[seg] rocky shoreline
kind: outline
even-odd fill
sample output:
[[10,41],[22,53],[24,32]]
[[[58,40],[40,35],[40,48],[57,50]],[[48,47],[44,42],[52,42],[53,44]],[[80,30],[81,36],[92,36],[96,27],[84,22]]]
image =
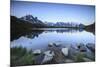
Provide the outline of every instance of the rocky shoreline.
[[33,54],[37,55],[36,56],[34,60],[35,60],[35,65],[39,64],[37,65],[42,64],[53,64],[66,63],[81,62],[90,62],[95,61],[95,44],[87,43],[89,44],[83,45],[85,44],[80,44],[75,47],[72,46],[68,47],[61,47],[63,46],[59,43],[49,43],[48,46],[48,50],[43,52],[41,52],[43,51],[38,49],[33,51]]
[[11,59],[10,57],[11,61],[11,66],[17,66],[32,65],[37,65],[52,64],[56,64],[65,63],[69,63],[84,62],[91,62],[95,61],[95,44],[89,43],[85,45],[81,43],[81,44],[75,46],[71,45],[68,47],[64,46],[63,47],[61,43],[49,43],[47,49],[45,51],[43,50],[38,49],[34,50],[27,50],[26,48],[20,47],[15,47],[11,48]]

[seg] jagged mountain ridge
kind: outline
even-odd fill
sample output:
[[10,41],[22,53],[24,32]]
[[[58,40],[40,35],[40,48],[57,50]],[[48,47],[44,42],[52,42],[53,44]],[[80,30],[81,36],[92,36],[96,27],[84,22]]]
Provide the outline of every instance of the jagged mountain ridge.
[[46,26],[42,23],[32,23],[29,21],[23,20],[14,16],[9,16],[11,17],[10,21],[11,19],[10,26],[11,24],[10,31],[11,29],[10,33],[11,32],[10,36],[11,34],[11,40],[12,40],[16,37],[17,39],[16,35],[17,36],[19,37],[20,35],[30,31],[31,30],[33,29],[31,28],[39,28],[44,27]]
[[[36,17],[34,17],[31,15],[27,15],[22,17],[19,19],[26,21],[31,22],[29,23],[40,25],[44,25],[46,27],[79,27],[80,24],[75,23],[71,22],[67,23],[69,22],[55,22],[57,23],[51,22],[44,22],[40,20]],[[81,25],[82,25],[82,24],[81,23]],[[84,26],[84,25],[83,24],[83,26]]]
[[27,15],[20,18],[20,19],[31,22],[32,23],[38,23],[42,24],[43,22],[38,19],[37,17],[33,17],[32,15]]
[[27,22],[32,24],[34,29],[34,27],[37,28],[45,28],[43,27],[48,28],[56,28],[69,27],[73,27],[80,28],[84,28],[84,25],[83,24],[79,24],[74,22],[44,22],[40,20],[36,17],[34,17],[32,15],[28,15],[24,16],[20,18],[15,17],[18,19],[16,20],[20,20],[22,22]]

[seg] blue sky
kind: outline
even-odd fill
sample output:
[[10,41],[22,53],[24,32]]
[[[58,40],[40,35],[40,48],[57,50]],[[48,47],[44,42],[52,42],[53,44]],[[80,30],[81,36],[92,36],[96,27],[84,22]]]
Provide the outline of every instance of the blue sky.
[[11,4],[11,15],[18,16],[16,17],[20,17],[30,14],[34,16],[35,17],[39,17],[37,18],[43,21],[52,22],[56,23],[54,22],[67,22],[65,23],[70,22],[81,23],[87,25],[92,24],[95,20],[95,6],[85,5],[78,5],[66,4],[62,4],[48,3],[32,2],[16,1],[12,1]]

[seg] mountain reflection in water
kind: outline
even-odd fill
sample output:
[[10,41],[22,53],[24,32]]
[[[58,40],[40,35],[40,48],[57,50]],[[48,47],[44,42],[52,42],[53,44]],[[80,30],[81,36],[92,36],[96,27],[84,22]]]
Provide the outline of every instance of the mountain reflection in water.
[[93,33],[85,31],[86,30],[79,29],[81,30],[77,29],[73,29],[59,28],[55,29],[57,28],[52,29],[54,28],[49,29],[51,28],[47,29],[45,28],[43,29],[39,29],[35,30],[35,29],[30,32],[25,33],[20,35],[16,40],[15,38],[12,42],[11,40],[11,47],[17,46],[21,46],[25,47],[29,49],[45,49],[48,45],[48,43],[53,42],[59,42],[63,45],[66,46],[71,45],[75,45],[81,43],[85,44],[89,43],[93,43],[94,45],[95,41],[95,35]]

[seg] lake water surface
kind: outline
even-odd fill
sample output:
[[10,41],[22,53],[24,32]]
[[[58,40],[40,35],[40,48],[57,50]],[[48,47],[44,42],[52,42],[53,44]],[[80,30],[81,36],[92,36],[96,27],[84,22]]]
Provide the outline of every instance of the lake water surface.
[[45,29],[40,29],[34,30],[31,32],[24,35],[21,35],[19,38],[12,41],[11,42],[11,47],[19,46],[26,47],[28,49],[34,49],[32,50],[37,49],[46,49],[44,48],[48,47],[48,43],[54,42],[55,44],[57,42],[62,44],[64,46],[68,46],[73,45],[73,46],[81,43],[85,44],[89,43],[93,43],[94,45],[95,41],[95,35],[93,33],[85,31],[85,30],[74,29],[64,28],[43,28]]

